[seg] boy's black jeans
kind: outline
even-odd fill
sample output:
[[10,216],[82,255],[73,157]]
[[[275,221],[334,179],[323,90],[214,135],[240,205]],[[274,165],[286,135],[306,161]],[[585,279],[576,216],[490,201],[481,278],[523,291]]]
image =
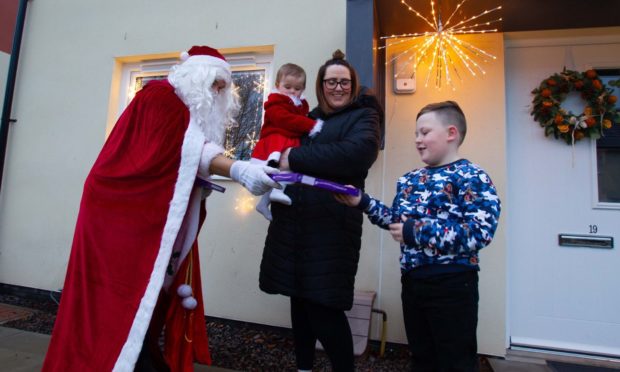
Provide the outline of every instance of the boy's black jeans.
[[463,371],[478,371],[477,343],[476,332],[478,316],[478,271],[466,271],[457,273],[441,274],[423,278],[412,277],[411,272],[404,274],[401,279],[402,285],[401,297],[407,338],[412,355],[412,371],[434,372]]

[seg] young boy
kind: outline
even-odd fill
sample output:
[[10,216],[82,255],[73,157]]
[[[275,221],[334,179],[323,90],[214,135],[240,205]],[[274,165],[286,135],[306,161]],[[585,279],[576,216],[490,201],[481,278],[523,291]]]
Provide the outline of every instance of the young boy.
[[422,160],[428,166],[407,173],[398,180],[396,194],[391,208],[366,194],[356,197],[338,194],[337,199],[343,203],[364,210],[371,222],[389,231],[393,238],[401,244],[401,259],[402,302],[406,333],[412,356],[412,368],[416,371],[478,371],[476,334],[478,307],[478,251],[490,243],[495,232],[500,211],[500,202],[491,179],[479,166],[459,157],[458,149],[466,134],[466,120],[457,102],[447,101],[428,105],[418,113],[416,127],[416,147]]
[[[287,63],[280,67],[276,75],[275,90],[269,95],[264,107],[265,111],[264,122],[262,126],[259,139],[252,153],[251,162],[271,165],[277,167],[282,153],[286,148],[299,146],[301,136],[306,135],[313,136],[320,132],[323,121],[308,118],[309,107],[307,102],[302,95],[306,85],[306,75],[304,70],[299,66],[291,63]],[[291,205],[291,199],[284,193],[284,189],[273,189],[270,193],[263,196],[256,207],[257,211],[264,215],[268,220],[272,219],[269,207],[270,201],[279,202],[287,205]]]

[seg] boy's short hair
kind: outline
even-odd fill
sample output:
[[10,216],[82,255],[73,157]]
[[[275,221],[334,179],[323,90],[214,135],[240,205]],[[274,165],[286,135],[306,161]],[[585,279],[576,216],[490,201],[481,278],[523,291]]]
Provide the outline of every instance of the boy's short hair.
[[303,78],[303,86],[305,90],[306,84],[306,74],[303,68],[295,64],[291,63],[286,63],[279,68],[276,75],[275,85],[278,86],[282,79],[286,76],[290,76],[299,77]]
[[424,114],[431,112],[435,112],[437,116],[443,125],[455,125],[459,133],[459,146],[463,143],[467,130],[466,118],[460,106],[454,101],[445,101],[441,102],[429,104],[422,108],[417,115],[416,120]]

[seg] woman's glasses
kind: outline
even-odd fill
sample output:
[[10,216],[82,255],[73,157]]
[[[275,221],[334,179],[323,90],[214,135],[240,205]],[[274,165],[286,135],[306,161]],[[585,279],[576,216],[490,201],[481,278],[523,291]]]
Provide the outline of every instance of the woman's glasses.
[[334,78],[330,78],[332,79],[324,79],[323,82],[326,88],[332,90],[336,89],[336,88],[339,84],[340,86],[343,90],[347,90],[351,88],[351,81],[350,79],[346,79],[338,80]]

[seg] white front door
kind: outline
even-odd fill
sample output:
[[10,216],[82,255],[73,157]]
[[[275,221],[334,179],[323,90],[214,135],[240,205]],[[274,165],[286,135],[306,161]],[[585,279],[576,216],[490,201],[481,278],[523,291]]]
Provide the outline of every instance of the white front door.
[[[559,140],[544,136],[543,128],[530,116],[532,96],[531,92],[544,79],[566,67],[582,72],[591,67],[620,67],[620,36],[610,38],[606,36],[582,42],[579,38],[555,40],[507,40],[505,58],[506,62],[508,174],[508,208],[509,290],[508,329],[511,345],[598,355],[620,357],[620,212],[620,203],[615,204],[616,209],[601,209],[597,203],[598,193],[595,180],[597,174],[596,143],[588,140],[579,141],[572,147]],[[598,237],[612,237],[615,242],[612,249],[561,246],[558,242],[559,234],[574,234]],[[576,95],[566,100],[563,107],[578,113],[583,112],[585,102]]]

